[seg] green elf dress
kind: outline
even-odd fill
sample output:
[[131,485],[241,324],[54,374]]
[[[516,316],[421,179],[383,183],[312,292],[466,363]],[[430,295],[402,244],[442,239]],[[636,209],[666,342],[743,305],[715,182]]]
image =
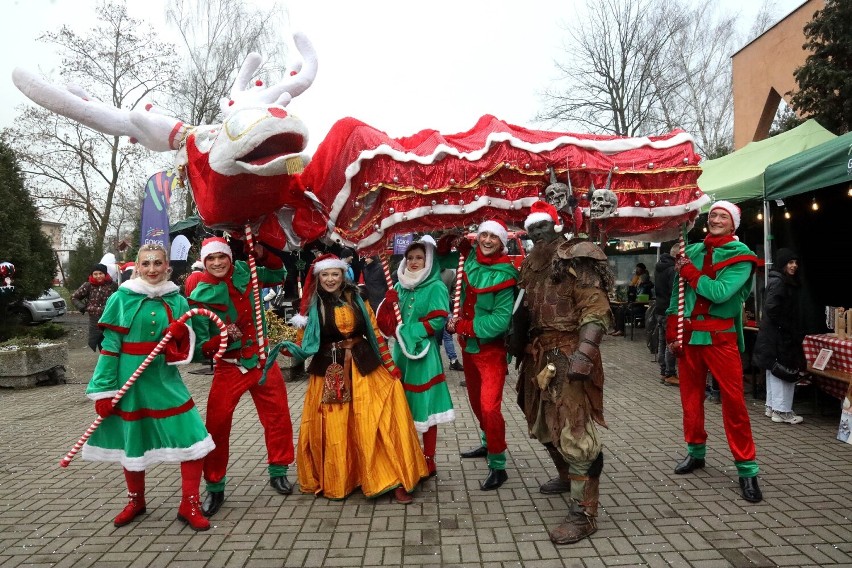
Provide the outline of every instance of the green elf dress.
[[[115,413],[104,419],[82,448],[82,456],[84,460],[119,462],[129,471],[143,471],[157,462],[177,463],[204,458],[215,446],[207,431],[197,408],[175,365],[191,362],[195,336],[190,324],[189,338],[180,344],[173,340],[147,367],[115,407]],[[92,400],[114,397],[124,384],[161,340],[168,325],[189,310],[188,303],[174,283],[168,281],[153,285],[136,278],[123,283],[108,300],[99,324],[105,330],[101,354],[85,395]]]
[[449,309],[449,300],[446,287],[440,277],[440,267],[435,261],[434,246],[424,241],[426,251],[425,268],[413,273],[407,270],[407,260],[403,259],[397,270],[399,281],[395,286],[399,299],[402,324],[397,325],[390,305],[381,304],[379,322],[387,322],[391,318],[392,328],[382,323],[383,333],[392,330],[396,340],[393,355],[394,361],[402,373],[404,390],[418,432],[425,433],[432,426],[453,421],[455,413],[444,373],[440,350],[442,335]]

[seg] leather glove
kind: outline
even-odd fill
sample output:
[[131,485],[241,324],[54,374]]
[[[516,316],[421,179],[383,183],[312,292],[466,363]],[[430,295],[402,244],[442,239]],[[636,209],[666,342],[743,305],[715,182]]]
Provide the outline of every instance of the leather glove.
[[571,356],[568,371],[568,378],[572,380],[587,380],[590,376],[594,366],[594,362],[599,356],[599,346],[605,330],[597,324],[587,323],[580,328],[579,335],[579,341],[577,349]]
[[389,289],[385,295],[385,301],[392,303],[399,303],[399,297],[398,292],[394,289]]
[[189,335],[189,329],[186,324],[180,322],[175,320],[164,330],[163,335],[167,335],[165,334],[170,332],[174,341],[179,343],[185,340]]
[[446,255],[450,253],[452,248],[454,248],[461,236],[457,234],[449,233],[439,238],[436,244],[436,253],[440,256]]
[[112,404],[112,398],[103,398],[95,401],[95,410],[97,414],[103,418],[106,418],[114,413],[114,408]]

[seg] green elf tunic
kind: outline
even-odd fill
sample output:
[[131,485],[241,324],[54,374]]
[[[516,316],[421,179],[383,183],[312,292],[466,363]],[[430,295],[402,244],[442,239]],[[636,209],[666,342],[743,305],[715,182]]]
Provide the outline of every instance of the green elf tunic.
[[[250,270],[246,261],[235,261],[231,278],[219,279],[205,274],[193,290],[190,299],[191,305],[207,308],[216,313],[227,326],[236,325],[242,332],[242,337],[233,340],[228,346],[224,357],[247,369],[253,369],[258,366],[259,354],[254,317],[254,294],[248,294],[248,304],[245,310],[239,310],[229,294],[228,279],[242,298],[250,284]],[[260,286],[280,284],[285,278],[287,273],[284,267],[273,269],[256,266]],[[201,347],[209,339],[218,336],[220,330],[208,319],[209,324],[198,328],[196,360],[201,362],[204,358]],[[265,311],[261,310],[264,336],[268,338]],[[249,317],[249,321],[242,321],[241,318]]]
[[[82,457],[87,460],[120,462],[129,471],[143,471],[157,462],[176,463],[203,458],[213,449],[214,445],[194,402],[175,365],[189,362],[192,358],[194,335],[191,325],[187,345],[177,346],[174,339],[147,367],[116,405],[114,414],[106,418],[83,446]],[[179,289],[172,281],[151,285],[137,277],[124,283],[109,298],[99,324],[105,330],[101,354],[86,392],[87,397],[92,400],[114,397],[162,338],[167,326],[189,309],[187,300],[179,294]]]
[[393,355],[394,362],[401,369],[403,385],[417,431],[423,433],[434,425],[454,421],[455,413],[444,373],[440,351],[440,344],[449,308],[447,289],[440,278],[440,268],[434,261],[434,247],[427,243],[426,263],[423,269],[415,273],[407,272],[407,260],[403,259],[398,269],[399,282],[394,286],[398,294],[402,323],[395,330],[396,342]]
[[468,353],[479,353],[480,342],[489,342],[503,339],[509,331],[515,298],[515,287],[518,277],[518,272],[505,255],[490,258],[477,255],[478,247],[474,247],[464,262],[463,283],[460,299],[463,318],[472,322],[471,329],[457,329],[464,350]]

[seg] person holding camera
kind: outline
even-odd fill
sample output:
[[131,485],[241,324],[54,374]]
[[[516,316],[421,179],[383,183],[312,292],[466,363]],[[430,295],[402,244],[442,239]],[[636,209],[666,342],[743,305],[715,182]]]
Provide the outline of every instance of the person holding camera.
[[766,392],[765,415],[777,423],[800,424],[804,419],[792,411],[795,386],[800,377],[798,370],[806,368],[802,346],[804,335],[799,307],[799,302],[798,255],[790,249],[782,248],[777,252],[776,259],[768,274],[763,313],[754,349],[753,364],[766,371]]

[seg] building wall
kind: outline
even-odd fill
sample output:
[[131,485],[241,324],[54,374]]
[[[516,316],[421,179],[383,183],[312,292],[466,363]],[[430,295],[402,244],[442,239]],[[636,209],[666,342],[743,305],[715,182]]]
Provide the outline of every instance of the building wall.
[[787,93],[798,88],[792,72],[803,64],[808,54],[802,47],[805,41],[803,29],[817,11],[825,6],[824,0],[808,0],[785,18],[732,56],[734,117],[734,148],[738,149],[750,142],[765,139],[782,97],[789,101]]

